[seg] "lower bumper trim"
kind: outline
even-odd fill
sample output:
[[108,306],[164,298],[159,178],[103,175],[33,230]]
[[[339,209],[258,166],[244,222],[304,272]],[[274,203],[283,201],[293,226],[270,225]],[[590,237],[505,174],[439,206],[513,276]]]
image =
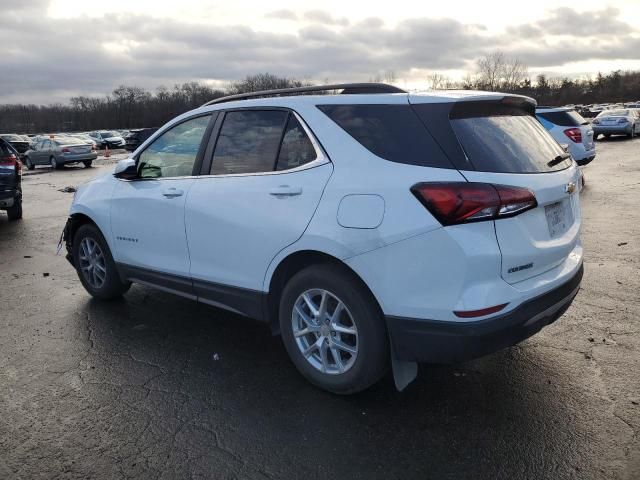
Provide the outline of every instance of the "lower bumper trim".
[[584,270],[582,265],[571,279],[558,287],[537,297],[527,301],[512,311],[485,320],[466,322],[459,322],[417,319],[391,316],[385,317],[394,353],[398,360],[432,363],[453,363],[474,359],[516,344],[528,338],[555,321],[568,309],[579,290]]

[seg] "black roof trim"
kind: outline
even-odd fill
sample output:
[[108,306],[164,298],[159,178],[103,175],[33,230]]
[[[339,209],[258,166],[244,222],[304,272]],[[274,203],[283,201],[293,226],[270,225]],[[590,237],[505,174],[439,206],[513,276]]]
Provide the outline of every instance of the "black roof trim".
[[287,95],[304,94],[314,92],[320,92],[334,90],[342,90],[341,94],[373,94],[396,93],[409,93],[404,90],[394,86],[382,83],[347,83],[343,84],[334,84],[314,86],[297,87],[280,89],[276,89],[260,91],[231,95],[215,99],[205,103],[202,107],[215,104],[239,100],[243,100],[255,98]]

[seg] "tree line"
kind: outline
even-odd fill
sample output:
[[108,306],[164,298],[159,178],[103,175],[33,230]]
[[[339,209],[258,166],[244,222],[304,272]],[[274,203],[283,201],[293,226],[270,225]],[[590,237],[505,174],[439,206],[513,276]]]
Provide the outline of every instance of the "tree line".
[[[126,129],[142,127],[157,127],[178,115],[222,96],[253,91],[301,86],[311,84],[297,79],[282,77],[268,73],[247,76],[241,81],[232,82],[222,90],[202,83],[190,82],[175,85],[172,89],[162,86],[151,92],[140,87],[120,85],[110,94],[102,97],[82,96],[73,97],[67,105],[59,103],[50,105],[18,104],[0,105],[0,133],[33,133],[95,130],[100,129]],[[534,98],[542,105],[586,104],[608,102],[640,101],[640,71],[618,71],[577,79],[555,77],[551,78],[541,74],[532,78],[526,65],[519,60],[510,58],[499,51],[478,59],[473,71],[460,80],[455,81],[437,71],[429,74],[425,80],[425,87],[436,89],[473,89],[505,92],[526,95]],[[382,76],[378,75],[371,80],[392,82],[396,81],[395,73],[391,71]]]

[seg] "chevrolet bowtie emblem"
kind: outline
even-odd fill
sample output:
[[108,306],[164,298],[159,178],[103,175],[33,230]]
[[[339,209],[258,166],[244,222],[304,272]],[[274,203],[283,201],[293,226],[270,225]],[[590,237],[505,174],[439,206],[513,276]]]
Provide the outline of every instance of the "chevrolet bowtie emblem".
[[573,182],[569,182],[565,187],[565,192],[569,194],[571,194],[575,191],[576,187],[575,183]]

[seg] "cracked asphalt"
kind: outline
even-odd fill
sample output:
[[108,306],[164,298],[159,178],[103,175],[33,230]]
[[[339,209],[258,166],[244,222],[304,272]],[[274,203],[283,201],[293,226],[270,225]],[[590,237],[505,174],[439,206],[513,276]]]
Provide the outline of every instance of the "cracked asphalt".
[[518,346],[472,362],[454,366],[422,366],[417,380],[401,394],[395,391],[389,377],[365,393],[343,398],[314,389],[294,370],[279,339],[262,324],[136,284],[122,300],[106,303],[90,299],[65,258],[54,253],[72,196],[57,190],[74,185],[113,165],[100,165],[90,170],[68,166],[62,171],[37,170],[24,176],[24,220],[11,223],[0,212],[0,478],[50,479],[187,478],[246,479],[309,478],[486,479],[640,479],[640,470],[640,194],[640,140],[598,141],[598,158],[584,169],[588,183],[582,202],[586,269],[581,291],[567,313],[553,325]]

